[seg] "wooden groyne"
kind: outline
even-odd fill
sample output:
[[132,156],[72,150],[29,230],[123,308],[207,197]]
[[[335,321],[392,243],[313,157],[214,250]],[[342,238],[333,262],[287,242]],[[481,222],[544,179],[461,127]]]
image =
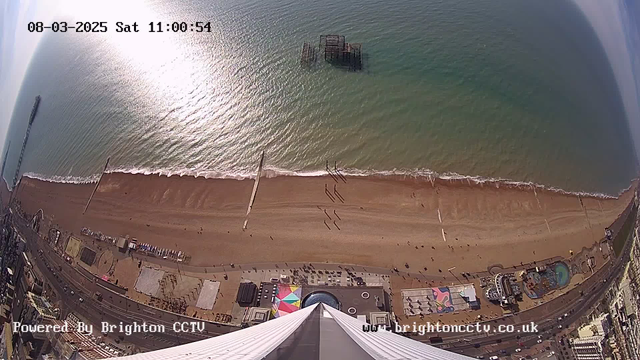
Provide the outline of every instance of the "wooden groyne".
[[91,201],[99,186],[103,176],[107,169],[109,163],[110,157],[108,157],[103,170],[94,189],[93,190],[83,211],[82,214],[85,214],[91,202]]
[[243,226],[243,230],[247,229],[248,219],[249,215],[254,203],[257,192],[263,166],[264,160],[264,151],[262,151],[257,171],[257,174],[254,182],[254,186],[252,192],[249,203],[248,208]]
[[20,172],[21,164],[26,146],[27,144],[31,128],[37,112],[41,98],[38,94],[35,99],[35,102],[32,109],[30,116],[28,125],[19,157],[17,166],[15,174],[13,179],[12,188],[16,188],[15,187],[18,181]]

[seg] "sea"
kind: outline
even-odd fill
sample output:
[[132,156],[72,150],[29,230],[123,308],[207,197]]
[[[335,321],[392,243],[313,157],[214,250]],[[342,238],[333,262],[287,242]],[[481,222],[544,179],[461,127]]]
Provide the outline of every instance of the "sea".
[[[615,195],[628,187],[638,170],[620,95],[609,62],[591,25],[571,0],[514,1],[510,0],[280,0],[159,1],[131,2],[123,8],[106,8],[98,14],[59,14],[54,21],[107,20],[107,33],[45,32],[30,63],[12,116],[7,142],[12,141],[3,178],[12,181],[35,95],[43,97],[25,151],[20,173],[34,178],[78,183],[95,181],[110,156],[109,172],[240,178],[253,177],[263,150],[268,175],[322,175],[328,162],[353,175],[406,175],[533,184],[567,191]],[[355,73],[324,62],[322,55],[311,69],[299,64],[304,41],[317,47],[322,34],[343,34],[349,43],[362,43],[364,69]],[[116,22],[138,23],[139,33],[116,33]],[[210,23],[211,32],[190,31],[197,22]],[[187,32],[165,31],[175,22],[187,24]],[[149,32],[150,22],[162,24],[164,32]]]

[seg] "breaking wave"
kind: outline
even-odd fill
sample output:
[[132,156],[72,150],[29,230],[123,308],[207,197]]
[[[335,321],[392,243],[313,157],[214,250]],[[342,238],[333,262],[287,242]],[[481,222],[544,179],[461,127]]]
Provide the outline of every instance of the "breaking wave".
[[[383,177],[421,178],[430,181],[433,185],[437,182],[465,183],[473,185],[539,190],[555,192],[560,194],[607,199],[615,199],[631,188],[632,184],[615,195],[596,192],[569,191],[561,188],[524,181],[516,181],[510,179],[463,175],[452,172],[440,173],[427,169],[401,170],[366,170],[345,168],[347,169],[338,169],[339,174],[352,177]],[[106,173],[115,173],[164,176],[180,176],[201,177],[209,179],[234,179],[239,180],[255,178],[256,171],[248,171],[229,172],[209,170],[185,169],[176,170],[168,169],[126,168],[107,169]],[[49,182],[75,184],[86,184],[98,182],[99,174],[84,177],[80,176],[49,176],[30,172],[23,175],[26,177]],[[328,175],[326,170],[306,171],[295,171],[266,166],[262,172],[262,176],[269,178],[281,176],[316,177]],[[335,169],[329,168],[330,174],[335,174]]]
[[43,181],[58,183],[79,184],[88,184],[97,182],[100,176],[101,175],[97,174],[85,177],[79,176],[49,176],[31,172],[28,172],[22,175],[26,177]]

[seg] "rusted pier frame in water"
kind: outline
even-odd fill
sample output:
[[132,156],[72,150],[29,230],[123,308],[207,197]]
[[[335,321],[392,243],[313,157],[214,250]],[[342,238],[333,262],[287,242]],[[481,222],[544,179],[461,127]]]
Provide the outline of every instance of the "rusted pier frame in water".
[[340,35],[321,35],[319,48],[321,52],[324,51],[324,57],[325,61],[335,66],[347,68],[353,71],[357,71],[362,70],[363,57],[362,56],[362,44],[358,43],[347,43],[344,36]]
[[309,67],[313,65],[316,61],[317,59],[317,55],[316,48],[314,47],[310,44],[306,42],[303,45],[300,62],[303,67]]

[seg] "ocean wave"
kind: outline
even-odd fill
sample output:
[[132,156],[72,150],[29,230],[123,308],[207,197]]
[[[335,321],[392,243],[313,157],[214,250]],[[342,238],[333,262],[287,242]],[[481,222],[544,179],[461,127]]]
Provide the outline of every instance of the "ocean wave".
[[93,175],[85,177],[79,176],[50,176],[31,172],[27,172],[22,176],[42,181],[58,183],[75,184],[85,184],[96,183],[100,177],[100,174]]
[[[556,187],[524,181],[517,181],[509,179],[478,176],[464,175],[453,172],[438,173],[428,169],[420,169],[404,170],[400,169],[388,170],[367,170],[346,168],[338,170],[341,175],[352,177],[378,177],[383,178],[387,177],[420,178],[430,181],[434,186],[436,182],[466,183],[470,185],[488,186],[537,190],[550,191],[560,194],[605,199],[616,199],[631,188],[632,184],[615,195],[597,192],[571,191]],[[255,178],[256,171],[245,171],[231,172],[197,169],[162,169],[140,168],[109,168],[106,173],[138,174],[143,175],[202,177],[208,179],[232,179],[239,180]],[[23,176],[43,181],[59,183],[80,184],[96,183],[101,176],[97,174],[85,177],[79,176],[51,176],[30,172],[23,175]],[[317,177],[329,175],[326,170],[304,171],[287,170],[275,167],[266,166],[261,175],[267,178],[272,178],[280,176]],[[335,174],[335,170],[329,167],[330,173]]]
[[[438,173],[432,170],[426,169],[404,170],[374,171],[368,171],[356,169],[339,170],[341,174],[347,176],[361,176],[402,177],[425,178],[434,183],[439,180],[442,181],[467,183],[469,185],[482,185],[495,186],[496,188],[505,187],[511,188],[534,189],[555,192],[560,194],[608,199],[616,199],[631,188],[632,184],[615,195],[608,194],[597,192],[571,191],[556,187],[532,182],[511,180],[512,179],[484,177],[477,175],[464,175],[453,172]],[[325,171],[322,175],[326,175]]]

